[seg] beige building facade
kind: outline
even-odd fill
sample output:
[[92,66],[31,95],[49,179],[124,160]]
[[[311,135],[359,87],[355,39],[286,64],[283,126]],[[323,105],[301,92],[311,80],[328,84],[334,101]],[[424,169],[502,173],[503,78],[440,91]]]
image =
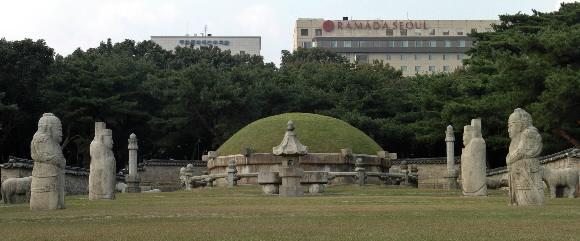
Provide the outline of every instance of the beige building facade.
[[370,63],[381,61],[401,70],[405,76],[443,72],[451,72],[462,66],[462,61],[466,57],[465,53],[473,46],[473,38],[466,36],[472,32],[485,32],[492,31],[492,24],[498,24],[499,20],[350,20],[346,17],[341,20],[327,20],[319,18],[301,18],[296,21],[294,32],[294,49],[318,47],[325,48],[347,57],[351,62]]
[[222,50],[230,50],[232,54],[241,54],[260,55],[261,47],[261,36],[212,36],[208,34],[207,36],[151,36],[151,40],[159,45],[164,49],[169,50],[174,50],[177,46],[184,47],[190,46],[191,47],[210,46],[214,46],[218,47]]

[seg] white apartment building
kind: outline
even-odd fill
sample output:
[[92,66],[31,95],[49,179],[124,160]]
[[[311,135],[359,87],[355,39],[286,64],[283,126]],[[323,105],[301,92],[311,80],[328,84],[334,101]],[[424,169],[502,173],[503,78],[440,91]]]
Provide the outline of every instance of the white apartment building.
[[192,47],[209,46],[216,46],[223,50],[230,50],[232,54],[241,54],[260,55],[261,47],[261,36],[213,36],[209,34],[206,36],[151,36],[151,40],[159,45],[164,49],[169,50],[173,50],[178,46],[184,47],[188,46]]

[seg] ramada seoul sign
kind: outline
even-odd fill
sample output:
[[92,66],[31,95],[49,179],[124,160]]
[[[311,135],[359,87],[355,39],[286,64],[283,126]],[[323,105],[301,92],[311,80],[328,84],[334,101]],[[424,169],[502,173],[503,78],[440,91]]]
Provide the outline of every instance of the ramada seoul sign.
[[427,29],[426,21],[395,21],[375,20],[371,20],[355,21],[357,20],[349,21],[337,21],[327,20],[323,22],[323,29],[327,32],[331,32],[335,30],[373,30],[396,29]]

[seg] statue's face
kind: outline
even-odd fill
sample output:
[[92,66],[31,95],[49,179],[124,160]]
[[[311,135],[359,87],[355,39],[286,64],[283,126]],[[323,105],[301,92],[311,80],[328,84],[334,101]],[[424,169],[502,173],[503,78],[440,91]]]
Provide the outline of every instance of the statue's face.
[[113,141],[112,136],[105,136],[104,139],[104,145],[108,148],[110,149],[113,148],[113,143],[114,145]]
[[464,132],[463,137],[463,145],[466,146],[468,145],[472,138],[472,133],[470,132]]
[[522,125],[521,121],[509,121],[508,124],[508,133],[510,138],[514,138],[517,134],[521,132],[522,126]]

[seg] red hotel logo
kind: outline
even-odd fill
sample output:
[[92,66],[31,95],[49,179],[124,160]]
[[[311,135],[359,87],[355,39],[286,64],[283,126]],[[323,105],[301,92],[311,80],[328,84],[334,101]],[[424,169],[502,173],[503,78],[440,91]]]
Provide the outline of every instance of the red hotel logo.
[[326,32],[330,32],[333,31],[335,26],[334,27],[334,22],[330,20],[327,20],[323,22],[323,28]]
[[345,29],[348,30],[373,30],[396,29],[427,29],[426,21],[394,21],[390,22],[382,20],[376,21],[336,21],[335,25],[335,21],[327,20],[323,22],[323,28],[326,32],[330,32],[334,30],[336,24],[336,29],[341,30]]

